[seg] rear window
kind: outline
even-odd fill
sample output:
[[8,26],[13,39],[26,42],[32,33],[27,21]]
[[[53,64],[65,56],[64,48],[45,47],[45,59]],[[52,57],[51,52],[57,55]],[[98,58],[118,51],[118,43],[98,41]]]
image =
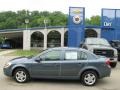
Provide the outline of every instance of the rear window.
[[86,53],[82,51],[80,51],[78,56],[78,60],[87,60],[88,58],[88,57],[87,53]]
[[89,54],[89,59],[94,60],[98,59],[99,57],[97,55],[90,53]]

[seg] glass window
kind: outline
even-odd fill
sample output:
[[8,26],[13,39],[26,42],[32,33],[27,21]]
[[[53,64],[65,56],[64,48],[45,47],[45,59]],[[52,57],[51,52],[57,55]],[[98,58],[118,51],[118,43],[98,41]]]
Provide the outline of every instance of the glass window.
[[65,60],[77,60],[78,55],[77,51],[66,51],[65,54]]
[[106,39],[100,38],[89,38],[87,39],[86,40],[86,44],[97,45],[101,45],[110,46],[110,45]]
[[87,54],[84,52],[80,51],[78,57],[79,60],[87,60],[88,58]]
[[45,55],[45,61],[51,61],[54,60],[52,61],[59,60],[61,59],[61,51],[59,50],[55,50],[57,51],[51,51],[46,54]]

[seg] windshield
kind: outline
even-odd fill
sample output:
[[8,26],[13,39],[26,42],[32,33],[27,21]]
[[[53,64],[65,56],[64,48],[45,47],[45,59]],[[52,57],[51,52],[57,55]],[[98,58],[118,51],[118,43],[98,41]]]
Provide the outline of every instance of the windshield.
[[116,47],[120,47],[120,42],[118,41],[119,42],[115,41],[117,42],[111,42],[111,46]]
[[110,46],[110,45],[107,40],[100,38],[87,38],[86,40],[86,44],[97,45],[101,45]]

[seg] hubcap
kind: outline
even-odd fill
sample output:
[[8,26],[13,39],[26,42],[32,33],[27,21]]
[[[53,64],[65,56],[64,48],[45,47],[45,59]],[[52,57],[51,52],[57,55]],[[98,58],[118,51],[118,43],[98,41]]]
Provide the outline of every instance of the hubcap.
[[96,79],[96,76],[94,74],[90,73],[88,74],[86,74],[84,78],[84,80],[87,85],[91,85],[95,83]]
[[16,74],[16,80],[19,82],[24,82],[26,79],[26,73],[23,71],[18,71]]

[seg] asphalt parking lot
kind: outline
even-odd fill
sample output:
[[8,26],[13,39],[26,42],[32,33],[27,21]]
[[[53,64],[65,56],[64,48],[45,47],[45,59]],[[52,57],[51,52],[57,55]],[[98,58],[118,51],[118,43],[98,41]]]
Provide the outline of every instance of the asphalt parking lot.
[[120,90],[120,61],[118,64],[116,68],[114,69],[112,69],[111,77],[109,77],[99,80],[97,84],[95,86],[91,87],[83,86],[79,81],[57,80],[58,81],[54,80],[31,80],[30,82],[22,84],[17,83],[12,79],[8,77],[7,77],[3,74],[3,70],[2,70],[5,63],[6,62],[11,59],[15,57],[13,56],[0,56],[0,90]]

